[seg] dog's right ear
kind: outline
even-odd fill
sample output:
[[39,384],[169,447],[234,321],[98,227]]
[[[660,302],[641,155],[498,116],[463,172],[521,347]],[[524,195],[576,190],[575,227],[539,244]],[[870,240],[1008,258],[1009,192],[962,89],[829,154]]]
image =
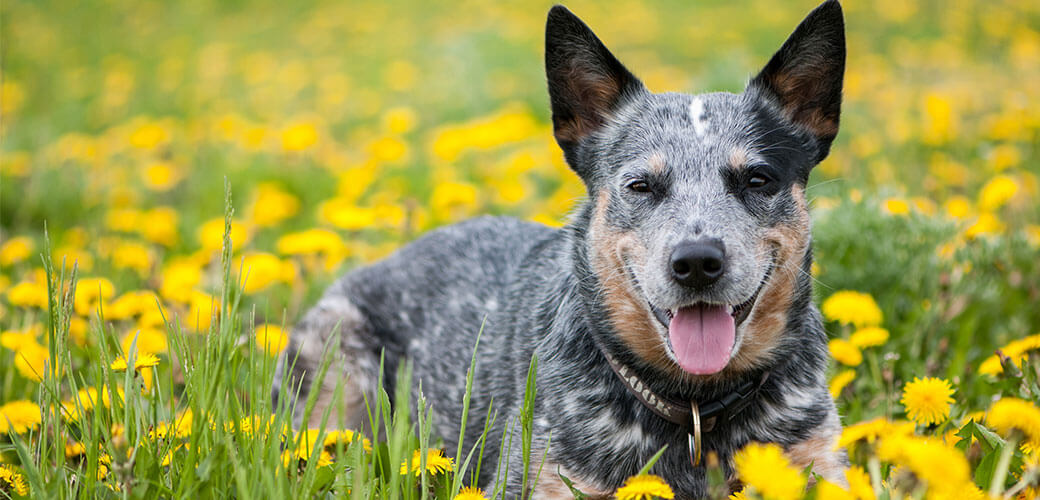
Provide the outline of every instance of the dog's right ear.
[[585,23],[566,8],[557,4],[549,11],[546,28],[545,51],[545,61],[555,137],[570,161],[575,147],[585,138],[600,128],[627,98],[646,91],[642,83],[625,68],[608,50]]

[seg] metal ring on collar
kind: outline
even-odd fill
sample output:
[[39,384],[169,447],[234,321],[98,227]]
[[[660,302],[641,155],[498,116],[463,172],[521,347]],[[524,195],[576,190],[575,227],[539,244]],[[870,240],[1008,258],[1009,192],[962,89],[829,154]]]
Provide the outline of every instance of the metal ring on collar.
[[695,401],[691,401],[692,433],[688,433],[688,441],[689,457],[692,464],[695,468],[700,465],[702,450],[701,427],[700,414],[698,406]]

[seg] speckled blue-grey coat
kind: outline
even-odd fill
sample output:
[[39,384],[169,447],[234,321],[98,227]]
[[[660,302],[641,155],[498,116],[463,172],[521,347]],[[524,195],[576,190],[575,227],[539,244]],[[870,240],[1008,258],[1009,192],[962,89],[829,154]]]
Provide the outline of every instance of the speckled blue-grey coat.
[[[570,497],[560,473],[592,497],[608,496],[664,445],[669,447],[654,468],[681,498],[704,498],[707,486],[704,465],[693,466],[688,455],[688,429],[659,417],[637,399],[606,362],[607,352],[657,396],[683,402],[709,402],[769,373],[742,410],[722,415],[704,435],[703,453],[714,453],[729,474],[734,453],[750,441],[780,443],[797,467],[810,465],[826,479],[844,483],[845,456],[832,447],[842,428],[825,382],[826,337],[811,296],[811,236],[804,191],[811,168],[825,157],[838,130],[845,52],[843,15],[837,0],[814,9],[741,94],[652,94],[612,55],[586,25],[562,6],[549,11],[546,35],[546,65],[555,136],[572,168],[585,182],[589,195],[562,230],[502,217],[484,217],[434,231],[375,264],[352,271],[332,286],[295,327],[286,357],[296,364],[279,370],[277,388],[319,392],[315,410],[305,417],[302,401],[296,407],[297,425],[316,422],[331,404],[333,425],[363,426],[364,397],[371,399],[378,381],[380,353],[385,352],[384,378],[389,382],[406,359],[432,408],[434,430],[453,452],[459,432],[466,371],[482,324],[465,449],[476,442],[492,401],[499,417],[485,445],[481,485],[503,480],[509,497],[520,496],[522,464],[519,435],[502,449],[503,432],[518,416],[530,359],[538,356],[533,452],[536,467],[552,438],[533,496],[545,498]],[[697,335],[722,335],[677,351],[678,319],[721,310],[733,315],[721,329],[694,329]],[[321,385],[312,383],[331,337],[331,369]],[[509,460],[509,473],[496,480],[494,463]],[[708,341],[722,346],[724,356],[706,354]],[[711,362],[725,363],[722,369],[696,368]]]

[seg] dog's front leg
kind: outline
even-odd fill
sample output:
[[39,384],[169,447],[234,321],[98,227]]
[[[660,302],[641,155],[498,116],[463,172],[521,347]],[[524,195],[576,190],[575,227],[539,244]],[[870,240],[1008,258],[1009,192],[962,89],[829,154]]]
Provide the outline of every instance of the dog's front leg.
[[786,447],[786,452],[795,467],[802,469],[812,465],[812,472],[833,483],[848,487],[845,472],[849,465],[847,455],[845,451],[836,447],[841,431],[841,426],[836,412],[832,411],[823,423],[811,431],[809,438],[805,440]]

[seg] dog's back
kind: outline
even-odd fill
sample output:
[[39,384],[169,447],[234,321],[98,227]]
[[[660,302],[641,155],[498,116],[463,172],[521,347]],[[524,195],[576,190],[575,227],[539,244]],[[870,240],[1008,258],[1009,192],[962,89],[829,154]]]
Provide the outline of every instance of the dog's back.
[[[482,217],[435,230],[381,261],[353,271],[332,285],[313,309],[295,326],[286,358],[297,361],[294,372],[302,383],[301,393],[307,394],[326,354],[324,348],[331,335],[338,335],[340,349],[332,349],[331,368],[323,383],[317,406],[308,417],[308,424],[316,428],[330,403],[340,375],[346,376],[343,406],[334,408],[330,421],[340,425],[362,427],[364,404],[357,395],[373,396],[381,354],[385,353],[383,377],[387,391],[392,392],[399,364],[406,358],[412,362],[415,379],[423,381],[422,391],[429,400],[438,402],[433,409],[439,429],[456,436],[461,407],[466,372],[479,334],[483,328],[478,370],[484,366],[515,367],[522,385],[533,346],[510,335],[505,323],[530,314],[513,294],[537,294],[539,260],[546,260],[546,250],[560,248],[561,232],[538,224],[505,217]],[[486,413],[492,391],[476,391],[471,404],[476,418]],[[481,377],[482,384],[504,386],[516,383],[505,369],[488,372],[503,379],[494,381]],[[302,404],[296,411],[297,425],[303,425]],[[500,394],[496,405],[505,405]]]

